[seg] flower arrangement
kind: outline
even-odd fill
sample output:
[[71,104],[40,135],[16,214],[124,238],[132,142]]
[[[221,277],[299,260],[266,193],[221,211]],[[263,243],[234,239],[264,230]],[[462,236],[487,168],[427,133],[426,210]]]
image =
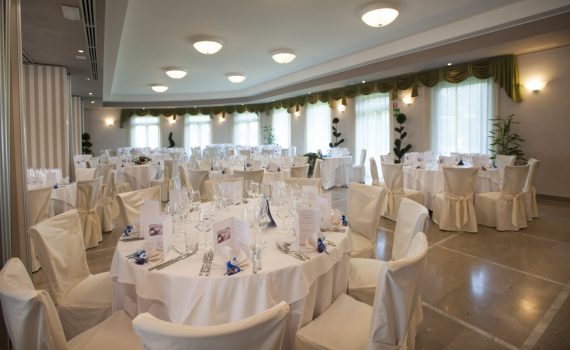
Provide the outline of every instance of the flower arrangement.
[[142,165],[146,164],[151,163],[152,159],[146,156],[139,156],[135,158],[134,163],[134,164],[138,165]]

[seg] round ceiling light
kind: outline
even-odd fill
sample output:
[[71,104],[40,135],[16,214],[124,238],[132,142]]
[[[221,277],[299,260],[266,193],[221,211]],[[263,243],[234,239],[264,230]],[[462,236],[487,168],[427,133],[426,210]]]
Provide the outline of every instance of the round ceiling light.
[[272,57],[275,62],[282,64],[286,64],[292,62],[296,57],[296,56],[293,50],[285,49],[277,49],[279,50],[274,50],[272,53]]
[[203,54],[209,55],[214,54],[221,50],[222,46],[221,40],[213,37],[208,37],[202,36],[193,38],[193,47],[198,51]]
[[242,82],[246,79],[245,75],[244,75],[240,73],[229,73],[225,75],[229,81],[233,83],[240,83]]
[[181,68],[175,67],[168,67],[170,68],[166,68],[165,71],[166,75],[173,79],[179,79],[183,78],[187,75],[187,71]]
[[151,86],[152,90],[159,93],[162,93],[168,90],[168,87],[164,85],[158,84],[154,84],[152,85]]
[[389,2],[382,1],[373,3],[367,6],[363,9],[361,18],[363,22],[370,26],[375,27],[382,27],[387,25],[393,22],[398,16],[399,12],[395,5]]

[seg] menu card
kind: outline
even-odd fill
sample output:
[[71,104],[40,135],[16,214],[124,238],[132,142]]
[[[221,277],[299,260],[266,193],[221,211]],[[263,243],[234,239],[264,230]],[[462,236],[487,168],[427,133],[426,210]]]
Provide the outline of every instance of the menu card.
[[325,230],[330,229],[331,225],[332,205],[332,193],[327,193],[319,196],[317,200],[321,215],[320,228]]
[[317,243],[318,237],[320,231],[321,215],[321,211],[317,208],[296,208],[297,214],[298,236],[298,246],[305,246],[309,245],[315,248],[317,247]]
[[170,242],[172,233],[172,220],[170,215],[160,215],[160,205],[159,201],[146,200],[140,208],[140,233],[145,239],[145,250],[148,252],[153,252],[157,251],[165,253],[170,246]]
[[238,262],[249,258],[249,248],[250,244],[249,229],[248,223],[235,217],[230,217],[213,223],[212,229],[214,245],[214,248],[216,255],[222,258],[224,262],[232,259],[233,255],[237,257]]

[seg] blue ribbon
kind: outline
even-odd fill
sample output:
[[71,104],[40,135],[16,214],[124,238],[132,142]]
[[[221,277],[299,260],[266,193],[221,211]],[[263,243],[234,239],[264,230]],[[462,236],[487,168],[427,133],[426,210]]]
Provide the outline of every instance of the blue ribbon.
[[326,248],[326,245],[323,238],[318,238],[318,244],[317,248],[319,253],[325,252],[327,255],[329,254]]
[[123,236],[124,236],[128,237],[129,235],[132,231],[133,230],[133,226],[131,225],[127,225],[123,231]]
[[237,263],[237,257],[233,256],[235,257],[231,258],[233,259],[226,262],[226,274],[224,275],[228,275],[228,276],[239,273],[241,270]]

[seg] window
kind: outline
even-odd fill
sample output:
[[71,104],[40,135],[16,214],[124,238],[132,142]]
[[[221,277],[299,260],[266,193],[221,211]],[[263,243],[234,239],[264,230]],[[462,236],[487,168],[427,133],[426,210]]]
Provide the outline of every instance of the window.
[[133,116],[130,121],[131,129],[131,147],[136,148],[146,148],[144,147],[156,148],[160,147],[160,117],[144,116],[143,117]]
[[431,137],[432,151],[437,155],[447,155],[451,152],[488,154],[490,122],[492,115],[492,83],[490,79],[482,80],[471,77],[458,84],[441,82],[432,89]]
[[210,116],[206,115],[198,115],[196,116],[186,115],[184,121],[184,146],[187,151],[190,151],[192,147],[199,147],[203,149],[211,143],[211,131]]
[[258,117],[256,113],[241,113],[235,115],[234,120],[234,142],[236,145],[255,146],[259,144],[259,124]]
[[354,137],[357,155],[362,149],[366,149],[368,157],[377,157],[389,153],[391,148],[390,137],[391,132],[390,125],[390,103],[389,94],[377,93],[367,95],[358,95],[355,99],[355,137]]
[[272,115],[272,124],[273,132],[275,136],[275,143],[279,145],[284,148],[290,147],[291,131],[291,115],[286,108],[280,109],[274,109]]
[[329,148],[329,144],[331,140],[331,121],[330,108],[328,103],[318,102],[314,104],[309,104],[306,110],[306,148],[307,152],[315,152],[320,149],[323,152]]

